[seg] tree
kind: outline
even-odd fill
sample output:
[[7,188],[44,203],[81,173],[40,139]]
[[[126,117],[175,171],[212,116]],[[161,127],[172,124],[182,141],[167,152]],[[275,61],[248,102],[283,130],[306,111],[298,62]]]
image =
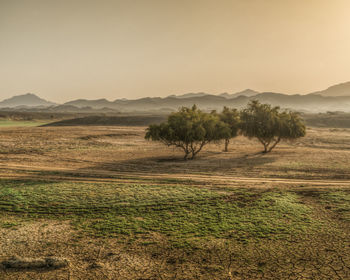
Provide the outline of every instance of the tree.
[[225,141],[225,147],[224,151],[227,152],[228,150],[228,146],[231,138],[233,138],[237,136],[239,131],[240,119],[239,111],[236,109],[231,109],[225,106],[222,111],[219,115],[220,120],[225,123],[229,127],[230,131],[230,134],[224,139]]
[[146,132],[145,138],[149,140],[159,141],[168,146],[174,146],[182,149],[185,153],[184,158],[185,160],[189,158],[192,159],[200,152],[205,145],[213,141],[217,141],[226,138],[231,133],[227,125],[221,121],[217,115],[205,113],[200,110],[194,105],[192,108],[183,107],[177,112],[173,113],[168,116],[167,122],[164,122],[158,125],[154,124],[149,126]]
[[280,107],[273,107],[268,104],[262,104],[255,100],[250,102],[247,108],[241,111],[241,126],[242,134],[250,138],[256,137],[264,146],[264,153],[270,152],[281,140],[285,139],[290,140],[305,136],[306,131],[303,121],[297,113],[289,111],[280,112]]

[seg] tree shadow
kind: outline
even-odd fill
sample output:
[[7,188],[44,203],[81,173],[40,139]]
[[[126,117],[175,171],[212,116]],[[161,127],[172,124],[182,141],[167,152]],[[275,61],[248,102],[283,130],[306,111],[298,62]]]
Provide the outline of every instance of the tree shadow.
[[215,152],[208,152],[192,160],[185,160],[180,156],[157,156],[143,157],[125,160],[118,160],[100,163],[95,165],[79,169],[76,171],[101,170],[115,172],[138,173],[136,172],[157,173],[163,173],[161,174],[172,173],[223,173],[227,172],[232,173],[238,173],[242,171],[250,172],[259,167],[276,161],[276,156],[268,155],[260,153],[248,154],[232,157],[232,154]]

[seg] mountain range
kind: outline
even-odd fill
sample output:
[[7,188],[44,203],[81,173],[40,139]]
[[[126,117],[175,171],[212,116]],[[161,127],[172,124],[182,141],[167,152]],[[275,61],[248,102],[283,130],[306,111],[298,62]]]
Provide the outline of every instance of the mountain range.
[[173,111],[182,106],[191,106],[194,104],[205,110],[219,110],[224,106],[240,108],[246,105],[250,100],[254,99],[277,106],[290,109],[309,112],[341,111],[350,112],[350,82],[347,82],[329,87],[325,90],[302,95],[298,94],[293,95],[271,92],[259,92],[249,89],[235,93],[224,93],[217,95],[202,92],[198,93],[188,93],[181,95],[171,95],[165,98],[155,97],[147,97],[134,100],[122,99],[111,101],[104,99],[91,100],[79,99],[67,102],[63,104],[58,104],[43,99],[31,93],[11,97],[0,102],[0,108],[6,108],[12,110],[34,110],[57,111],[106,111],[131,112],[144,112],[148,111],[157,112],[168,112]]

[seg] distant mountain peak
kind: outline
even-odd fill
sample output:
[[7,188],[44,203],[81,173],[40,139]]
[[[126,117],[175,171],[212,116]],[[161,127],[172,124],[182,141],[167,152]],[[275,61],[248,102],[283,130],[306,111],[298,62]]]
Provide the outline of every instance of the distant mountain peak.
[[13,97],[6,99],[0,102],[0,107],[4,108],[5,107],[14,108],[12,107],[25,106],[31,107],[44,106],[51,106],[56,105],[55,103],[47,101],[48,100],[43,99],[32,93],[25,93],[27,94],[13,96]]
[[350,86],[350,81],[346,82],[345,82],[334,85],[327,88],[328,91],[328,89],[343,88],[349,88]]
[[347,82],[346,82],[331,86],[326,89],[325,90],[312,93],[310,94],[315,94],[319,95],[332,97],[339,96],[350,96],[350,81],[349,81]]

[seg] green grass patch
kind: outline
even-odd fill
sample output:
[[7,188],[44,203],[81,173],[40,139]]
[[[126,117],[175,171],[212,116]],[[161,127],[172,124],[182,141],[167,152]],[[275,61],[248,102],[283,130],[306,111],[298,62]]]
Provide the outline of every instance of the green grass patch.
[[60,182],[26,181],[0,180],[0,213],[12,214],[23,217],[59,219],[70,220],[75,227],[95,236],[115,236],[126,235],[134,237],[144,236],[152,232],[157,232],[165,236],[170,240],[179,244],[185,244],[188,240],[208,238],[227,238],[240,240],[244,242],[251,238],[283,238],[293,234],[303,233],[313,229],[314,223],[311,216],[311,209],[300,201],[298,195],[289,191],[272,190],[266,191],[247,189],[222,190],[184,185],[164,185]]
[[24,121],[6,120],[0,120],[0,128],[3,127],[31,127],[43,125],[49,122],[45,121]]
[[3,221],[1,222],[0,223],[0,228],[15,228],[21,224],[17,222]]
[[342,219],[346,221],[350,222],[350,191],[337,190],[335,191],[330,191],[320,194],[319,198],[320,198],[323,204],[325,205],[326,209],[332,210],[336,212],[340,217]]

